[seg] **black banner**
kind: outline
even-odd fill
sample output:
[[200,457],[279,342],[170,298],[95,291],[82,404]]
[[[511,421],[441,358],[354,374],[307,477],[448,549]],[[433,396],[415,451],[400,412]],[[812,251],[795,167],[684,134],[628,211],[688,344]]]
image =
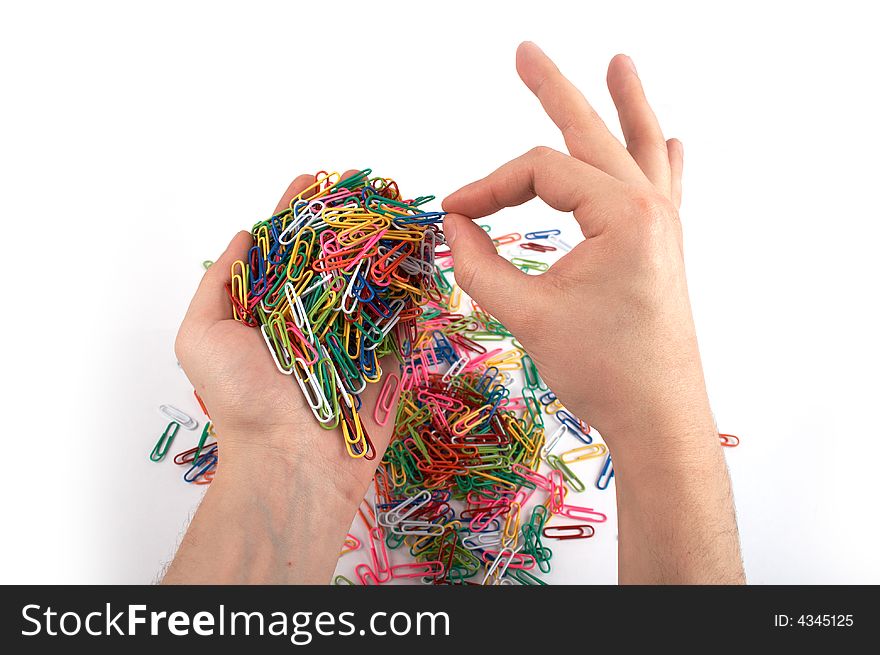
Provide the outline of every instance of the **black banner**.
[[260,653],[291,652],[304,648],[312,652],[338,652],[342,649],[381,648],[388,652],[432,652],[452,648],[471,649],[482,646],[495,648],[538,649],[550,653],[560,649],[633,646],[723,648],[805,644],[854,645],[880,632],[875,587],[478,587],[462,588],[420,587],[21,587],[3,587],[2,646],[17,644],[16,653],[35,647],[37,652],[64,652],[73,647],[87,647],[90,653],[115,652],[134,644],[182,650],[216,645],[224,639],[237,646],[255,646]]

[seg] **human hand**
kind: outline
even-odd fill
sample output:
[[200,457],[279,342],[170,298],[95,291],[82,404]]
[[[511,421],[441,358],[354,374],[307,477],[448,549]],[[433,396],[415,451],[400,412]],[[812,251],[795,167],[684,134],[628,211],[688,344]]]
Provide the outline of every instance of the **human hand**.
[[[444,199],[444,230],[454,256],[456,281],[477,303],[507,326],[534,360],[543,379],[569,409],[598,428],[612,448],[624,441],[652,448],[652,435],[714,433],[687,292],[678,209],[681,197],[682,145],[674,139],[665,141],[630,59],[620,54],[611,61],[607,80],[627,144],[626,149],[609,131],[585,99],[536,45],[524,42],[517,51],[517,72],[562,132],[570,156],[545,147],[536,148]],[[490,237],[472,221],[537,197],[558,210],[572,212],[586,238],[542,275],[530,277],[497,254]]]
[[[376,424],[371,413],[381,384],[368,384],[361,396],[364,410],[358,415],[375,448],[375,459],[352,458],[347,454],[340,429],[326,430],[319,426],[294,378],[278,371],[258,328],[252,328],[234,320],[226,285],[230,279],[230,266],[237,260],[246,260],[253,241],[250,233],[242,231],[236,235],[220,258],[207,270],[187,312],[176,339],[175,350],[182,367],[209,411],[221,444],[222,465],[217,472],[245,461],[264,467],[276,458],[295,466],[289,469],[317,477],[326,482],[326,493],[342,496],[355,506],[360,502],[387,445],[393,426],[392,422],[383,427]],[[313,175],[301,175],[293,181],[276,208],[275,214],[288,206],[291,200],[316,181]],[[385,370],[395,365],[394,358],[385,358],[380,363]],[[348,171],[344,178],[358,171]]]

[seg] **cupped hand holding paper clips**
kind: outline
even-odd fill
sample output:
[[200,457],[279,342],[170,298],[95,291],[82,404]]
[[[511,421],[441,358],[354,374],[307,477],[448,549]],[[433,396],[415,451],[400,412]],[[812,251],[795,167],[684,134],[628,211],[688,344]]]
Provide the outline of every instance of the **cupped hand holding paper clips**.
[[[536,148],[445,198],[445,233],[454,257],[456,282],[515,335],[536,364],[543,379],[565,406],[599,429],[612,450],[618,487],[621,581],[738,581],[742,576],[729,484],[705,387],[686,283],[679,216],[683,151],[679,141],[665,139],[630,58],[618,55],[608,69],[608,84],[627,144],[617,141],[583,96],[536,45],[524,42],[517,52],[517,71],[563,134],[568,154],[544,147]],[[572,213],[586,238],[540,276],[530,276],[497,254],[491,238],[472,221],[537,197],[558,210]],[[682,557],[687,550],[700,552],[706,559]],[[669,512],[687,513],[683,524]],[[660,553],[653,563],[646,553]]]
[[[206,272],[179,331],[175,346],[179,361],[205,404],[222,442],[224,459],[240,447],[252,454],[258,449],[280,456],[308,454],[318,458],[322,469],[338,473],[338,479],[347,481],[354,474],[357,488],[368,483],[374,467],[346,456],[340,441],[317,427],[304,395],[291,376],[279,377],[271,359],[266,358],[266,345],[260,337],[260,331],[249,328],[234,319],[226,287],[232,262],[246,259],[253,242],[251,234],[243,231],[236,235],[220,258]],[[380,457],[390,436],[390,426],[377,426],[366,411],[364,421]],[[301,175],[293,181],[279,203],[276,212],[287,206],[292,198],[314,183],[314,175]],[[371,406],[378,391],[377,385],[368,385],[363,394],[363,401]]]
[[[327,582],[347,530],[389,440],[394,422],[378,425],[368,411],[360,417],[371,438],[375,459],[348,457],[338,430],[323,430],[316,422],[302,391],[291,377],[278,374],[259,332],[233,319],[233,313],[226,287],[232,262],[245,259],[253,243],[251,233],[239,232],[218,260],[207,270],[182,323],[175,345],[178,359],[214,422],[221,453],[217,474],[164,581],[169,582],[256,582],[260,581]],[[242,563],[240,555],[227,558],[239,567],[223,572],[210,563],[228,561],[217,553],[210,559],[196,542],[210,542],[212,548],[244,549],[253,544],[235,541],[231,532],[222,532],[226,523],[215,519],[239,514],[242,521],[254,521],[251,532],[271,535],[278,525],[295,523],[297,529],[276,537],[284,545],[277,550],[302,552],[300,561],[279,561],[268,552],[257,570]],[[292,198],[314,183],[314,175],[297,176],[280,201],[276,213],[288,205]],[[379,385],[369,384],[360,396],[369,408],[375,404]]]

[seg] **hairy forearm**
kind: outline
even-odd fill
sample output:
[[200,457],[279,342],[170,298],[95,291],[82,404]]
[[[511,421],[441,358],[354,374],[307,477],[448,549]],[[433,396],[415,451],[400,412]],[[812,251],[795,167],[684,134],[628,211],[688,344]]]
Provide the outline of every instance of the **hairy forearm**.
[[624,584],[739,584],[745,581],[742,565],[732,492],[725,460],[710,416],[696,425],[653,427],[647,440],[643,434],[612,451],[617,492],[619,535],[619,583]]
[[176,555],[163,580],[163,584],[329,584],[346,533],[355,511],[349,500],[334,492],[332,484],[316,466],[264,453],[248,453],[243,456],[224,452],[218,471],[191,523]]

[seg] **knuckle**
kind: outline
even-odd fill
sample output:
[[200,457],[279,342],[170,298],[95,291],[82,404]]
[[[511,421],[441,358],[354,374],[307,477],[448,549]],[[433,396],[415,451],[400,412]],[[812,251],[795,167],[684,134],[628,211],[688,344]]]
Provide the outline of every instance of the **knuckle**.
[[670,221],[671,207],[668,200],[658,194],[650,193],[639,193],[632,198],[631,205],[631,212],[633,216],[633,224],[643,230],[651,232],[659,225]]
[[552,155],[555,151],[551,148],[543,145],[539,145],[532,148],[528,153],[532,158],[537,159],[544,159]]
[[676,212],[668,200],[658,194],[648,193],[638,193],[631,200],[630,218],[628,222],[631,227],[631,232],[636,244],[644,248],[651,249],[677,233],[679,229],[679,223]]

